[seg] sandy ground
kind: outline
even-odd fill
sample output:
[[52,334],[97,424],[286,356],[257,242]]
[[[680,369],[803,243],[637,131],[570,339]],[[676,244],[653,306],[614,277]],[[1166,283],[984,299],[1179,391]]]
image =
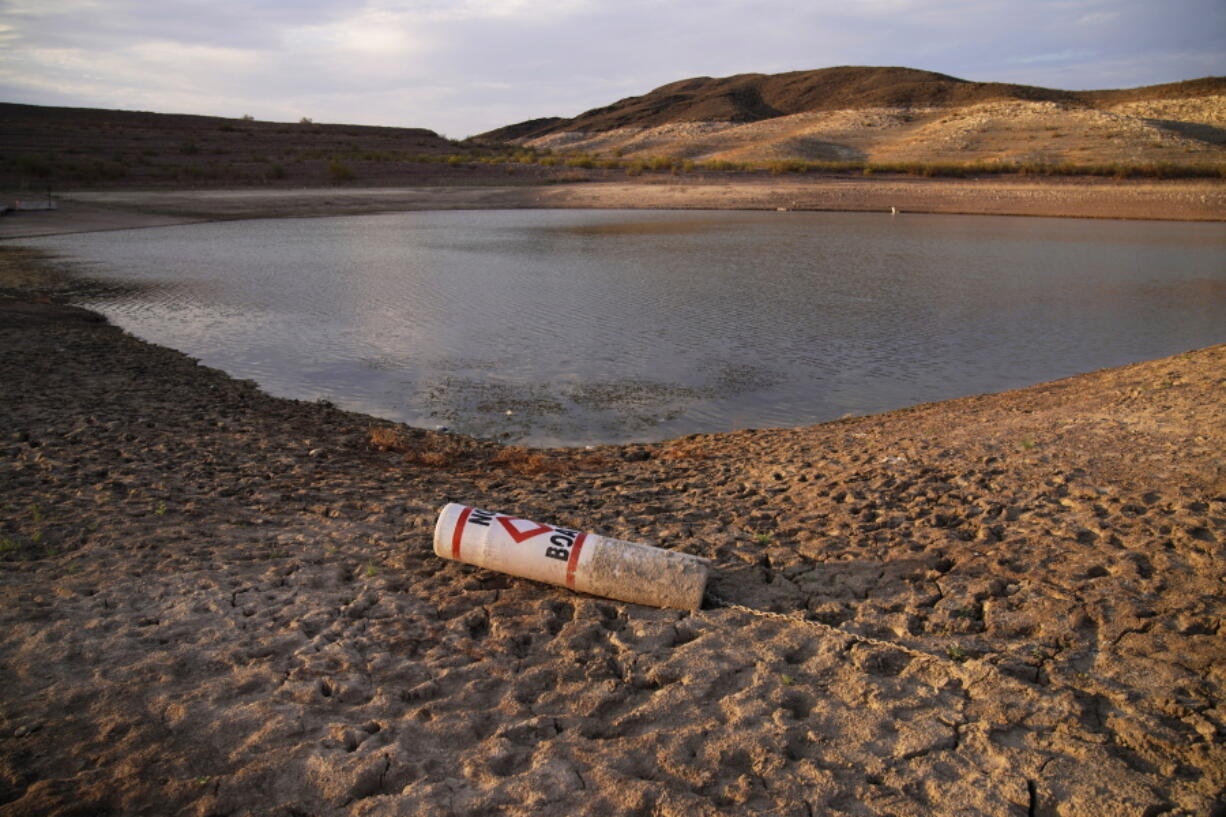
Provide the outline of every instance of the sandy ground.
[[165,226],[207,220],[202,218],[168,216],[151,213],[139,213],[128,210],[90,204],[82,204],[69,200],[61,200],[56,211],[32,211],[7,214],[0,219],[0,238],[20,238],[47,235]]
[[[0,303],[0,608],[0,813],[7,815],[718,815],[1221,815],[1226,775],[1226,659],[1222,629],[1226,575],[1226,345],[1029,388],[798,429],[696,436],[657,445],[524,452],[401,427],[375,447],[369,429],[388,424],[321,404],[276,399],[178,353],[136,340],[85,311],[24,297]],[[602,600],[441,560],[430,551],[435,513],[453,500],[700,554],[716,564],[705,608],[689,614]],[[28,253],[5,250],[0,285],[54,294],[70,283]]]
[[26,212],[0,218],[0,239],[69,232],[142,227],[218,219],[330,215],[426,209],[579,208],[830,210],[922,212],[1139,219],[1226,220],[1226,183],[1218,181],[1133,181],[997,178],[974,180],[898,178],[870,179],[851,177],[759,177],[729,181],[713,175],[709,177],[659,177],[643,181],[608,181],[540,186],[396,187],[81,192],[59,193],[60,209],[53,212]]

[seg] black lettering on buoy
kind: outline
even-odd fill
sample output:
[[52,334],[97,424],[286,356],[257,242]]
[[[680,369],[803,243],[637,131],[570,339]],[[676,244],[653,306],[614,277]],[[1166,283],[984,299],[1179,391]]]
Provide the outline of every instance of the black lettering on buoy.
[[570,552],[567,548],[559,547],[547,547],[545,550],[545,557],[566,561],[569,559]]
[[482,526],[489,527],[491,521],[494,517],[494,513],[473,508],[468,520],[472,524]]

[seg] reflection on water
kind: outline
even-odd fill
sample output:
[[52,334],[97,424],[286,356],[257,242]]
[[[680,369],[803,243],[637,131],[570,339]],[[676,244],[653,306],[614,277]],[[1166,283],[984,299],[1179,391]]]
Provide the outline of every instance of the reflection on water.
[[234,222],[38,239],[27,242],[90,263],[98,277],[124,284],[124,291],[86,301],[138,336],[177,348],[280,395],[316,399],[412,423],[537,444],[658,439],[698,431],[800,424],[1021,385],[1226,341],[1226,229],[1223,225],[875,214],[574,211],[485,211],[393,214],[323,219]]

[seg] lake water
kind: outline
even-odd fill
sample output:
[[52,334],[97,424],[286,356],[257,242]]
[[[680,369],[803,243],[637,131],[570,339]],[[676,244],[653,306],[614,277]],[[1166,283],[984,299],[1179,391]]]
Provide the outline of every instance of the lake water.
[[1226,225],[900,214],[601,211],[420,212],[316,219],[256,220],[64,236],[23,241],[79,261],[90,276],[117,286],[84,302],[140,337],[176,348],[283,397],[330,400],[340,406],[418,425],[535,444],[568,444],[661,439],[694,432],[805,424],[940,399],[1006,389],[1226,341]]

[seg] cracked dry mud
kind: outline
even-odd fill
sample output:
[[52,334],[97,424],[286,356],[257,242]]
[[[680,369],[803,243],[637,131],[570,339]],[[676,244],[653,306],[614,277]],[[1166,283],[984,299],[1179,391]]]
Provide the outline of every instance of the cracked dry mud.
[[[1223,470],[1226,345],[1025,389],[798,429],[704,435],[656,445],[549,451],[517,462],[491,445],[402,429],[416,457],[372,447],[369,418],[317,404],[275,399],[173,351],[148,345],[74,310],[25,301],[0,307],[0,652],[7,677],[0,701],[0,813],[8,815],[1017,815],[1220,815],[1225,775],[1222,628],[1226,492]],[[715,605],[691,614],[606,601],[437,559],[430,550],[434,515],[452,499],[698,554],[716,562],[712,594],[789,620]],[[906,646],[910,652],[834,634],[820,625]]]

